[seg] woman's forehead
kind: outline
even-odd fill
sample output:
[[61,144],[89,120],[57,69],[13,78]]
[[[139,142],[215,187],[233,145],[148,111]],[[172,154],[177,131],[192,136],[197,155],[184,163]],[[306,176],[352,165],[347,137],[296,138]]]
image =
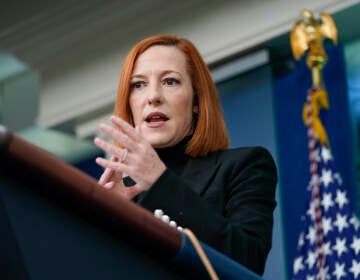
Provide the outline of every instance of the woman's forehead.
[[176,71],[181,72],[186,71],[186,57],[184,53],[175,46],[152,46],[139,56],[135,64],[133,74],[135,75],[145,71],[156,71],[154,70],[163,71]]

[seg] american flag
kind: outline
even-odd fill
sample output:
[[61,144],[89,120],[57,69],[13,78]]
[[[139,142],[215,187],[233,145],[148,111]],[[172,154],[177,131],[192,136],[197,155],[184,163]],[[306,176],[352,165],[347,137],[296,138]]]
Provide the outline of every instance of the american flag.
[[360,279],[360,224],[352,209],[339,172],[337,172],[331,150],[327,145],[320,144],[314,136],[311,125],[308,130],[310,166],[311,177],[309,185],[307,189],[307,211],[303,218],[304,224],[304,230],[300,235],[298,243],[298,250],[293,265],[293,279],[309,280],[328,279],[344,280],[345,279]]

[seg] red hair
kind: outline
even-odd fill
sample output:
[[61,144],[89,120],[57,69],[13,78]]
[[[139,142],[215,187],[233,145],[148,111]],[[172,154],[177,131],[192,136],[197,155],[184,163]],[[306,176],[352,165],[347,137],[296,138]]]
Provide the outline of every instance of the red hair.
[[209,69],[196,48],[191,42],[185,39],[173,36],[159,35],[147,38],[141,41],[132,48],[125,60],[120,74],[120,78],[118,87],[117,98],[115,105],[114,114],[128,122],[133,124],[131,111],[129,103],[131,78],[137,58],[150,47],[155,45],[172,46],[177,48],[183,52],[187,59],[188,72],[190,76],[195,93],[195,99],[199,109],[193,135],[186,148],[186,154],[194,157],[198,156],[202,156],[214,151],[229,148],[229,138],[223,117],[214,82],[211,77]]

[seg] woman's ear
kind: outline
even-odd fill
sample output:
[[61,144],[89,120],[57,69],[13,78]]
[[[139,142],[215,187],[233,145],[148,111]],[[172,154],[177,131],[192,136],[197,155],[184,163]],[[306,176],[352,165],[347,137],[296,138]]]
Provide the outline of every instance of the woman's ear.
[[198,103],[199,105],[198,99],[198,95],[196,89],[197,88],[193,85],[194,96],[193,97],[193,110],[192,108],[193,114],[196,114],[196,116],[199,112],[199,108]]

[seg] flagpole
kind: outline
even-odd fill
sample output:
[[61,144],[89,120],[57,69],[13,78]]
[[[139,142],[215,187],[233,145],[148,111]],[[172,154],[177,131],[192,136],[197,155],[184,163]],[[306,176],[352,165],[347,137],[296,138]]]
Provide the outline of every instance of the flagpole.
[[323,42],[326,38],[332,39],[335,44],[337,41],[337,30],[335,24],[330,15],[323,13],[321,15],[322,23],[320,23],[314,18],[313,13],[304,9],[301,13],[303,20],[298,21],[295,25],[290,34],[291,45],[293,52],[295,58],[299,60],[307,51],[306,63],[312,74],[312,86],[308,91],[305,103],[303,109],[303,120],[308,129],[308,143],[310,167],[310,184],[315,217],[314,222],[314,227],[316,234],[316,239],[315,243],[316,249],[316,266],[318,270],[319,280],[325,279],[324,274],[326,274],[325,268],[326,256],[323,251],[324,241],[324,234],[322,216],[321,201],[318,165],[315,156],[317,148],[315,144],[317,139],[322,144],[329,145],[329,143],[326,131],[319,116],[320,110],[329,108],[328,96],[322,81],[322,71],[328,59],[328,57],[324,49]]
[[308,90],[306,100],[303,109],[303,119],[304,123],[307,127],[310,170],[310,176],[311,200],[313,204],[314,218],[314,228],[316,236],[315,241],[315,250],[317,274],[317,280],[325,280],[327,272],[326,263],[326,255],[323,250],[324,244],[323,213],[321,206],[320,177],[316,155],[317,146],[316,145],[316,139],[322,144],[329,145],[327,134],[319,115],[320,110],[329,108],[328,96],[323,84],[322,75],[322,71],[328,59],[328,57],[324,49],[323,44],[324,39],[329,38],[337,43],[337,33],[335,25],[330,15],[323,13],[321,15],[322,23],[320,23],[314,18],[313,13],[304,9],[301,13],[303,20],[298,21],[290,32],[291,45],[293,52],[295,58],[299,60],[307,51],[306,63],[312,74],[312,87]]

